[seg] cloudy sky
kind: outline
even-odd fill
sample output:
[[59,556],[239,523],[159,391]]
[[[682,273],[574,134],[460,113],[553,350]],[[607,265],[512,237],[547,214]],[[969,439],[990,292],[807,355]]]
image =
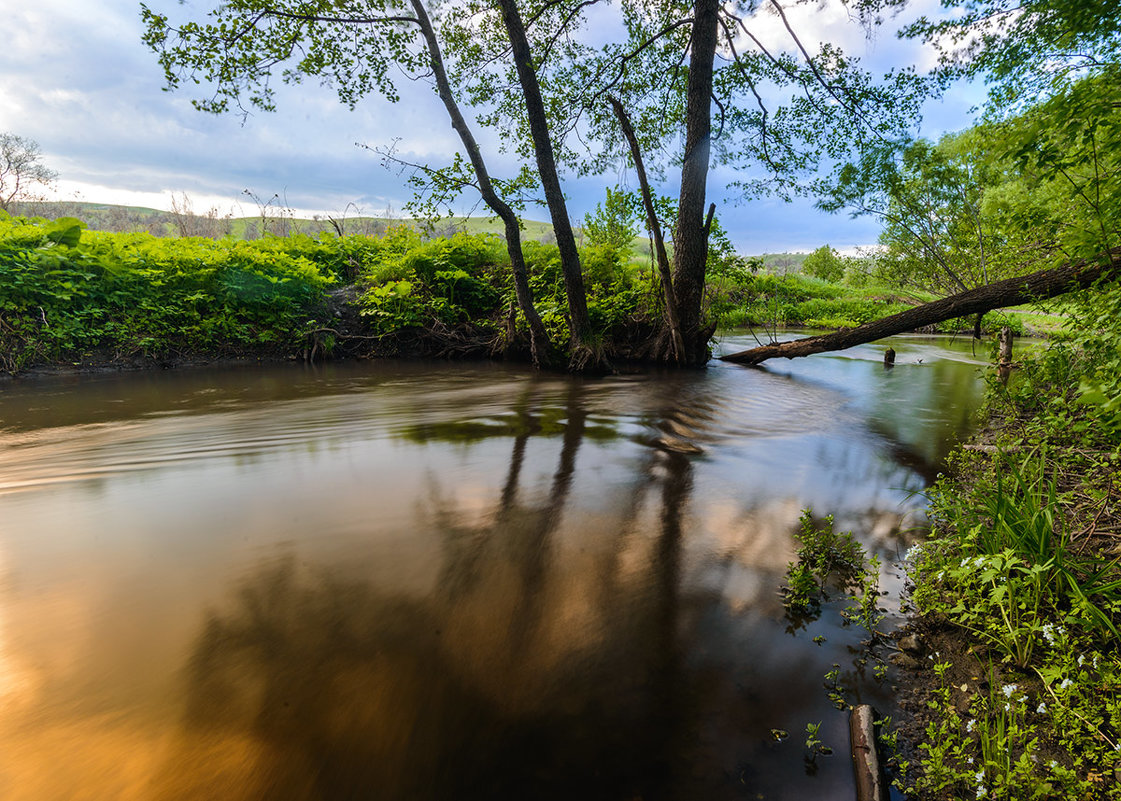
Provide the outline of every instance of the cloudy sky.
[[[458,143],[438,100],[427,84],[398,81],[404,99],[395,105],[370,97],[352,112],[339,104],[332,90],[311,84],[280,90],[277,113],[216,116],[194,110],[187,92],[167,93],[157,59],[142,43],[138,0],[0,0],[7,38],[0,52],[0,128],[38,141],[46,164],[60,174],[55,198],[170,208],[172,193],[187,193],[196,211],[214,207],[237,216],[257,213],[244,189],[266,199],[277,193],[302,215],[342,212],[350,203],[369,214],[398,211],[411,194],[400,171],[384,168],[376,155],[355,145],[386,146],[398,139],[400,152],[411,160],[439,165],[448,162]],[[808,202],[792,204],[766,200],[739,202],[721,186],[736,176],[725,170],[710,184],[721,218],[741,253],[812,249],[826,243],[842,249],[875,242],[878,229],[876,222],[816,212]],[[915,43],[897,41],[886,30],[870,41],[843,20],[843,10],[809,4],[791,13],[806,44],[828,38],[876,69],[912,64],[929,67],[931,56]],[[978,90],[963,86],[926,110],[923,133],[931,137],[967,125],[969,107],[979,99]],[[602,199],[604,186],[634,180],[614,172],[596,179],[566,182],[571,214],[578,220]],[[153,10],[201,17],[217,0],[149,0]],[[487,143],[492,173],[513,172],[513,165],[498,154],[492,140]],[[527,217],[547,219],[544,209],[529,209]],[[934,11],[935,0],[921,0],[916,4]],[[676,193],[669,183],[661,191]]]

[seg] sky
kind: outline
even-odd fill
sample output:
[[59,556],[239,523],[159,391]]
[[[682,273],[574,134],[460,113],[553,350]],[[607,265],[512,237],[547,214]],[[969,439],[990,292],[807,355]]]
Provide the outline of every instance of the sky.
[[[311,83],[279,89],[278,112],[215,116],[194,110],[188,90],[168,92],[155,55],[143,44],[138,0],[0,0],[6,40],[0,52],[0,129],[37,141],[45,164],[60,175],[51,199],[126,204],[170,210],[172,195],[187,196],[195,211],[247,216],[258,213],[257,203],[245,190],[264,202],[277,195],[300,216],[319,214],[398,214],[412,194],[400,169],[385,167],[371,148],[395,145],[403,159],[440,166],[449,162],[459,143],[430,84],[398,80],[403,100],[395,105],[371,96],[351,111],[339,103],[332,89]],[[743,202],[725,188],[736,174],[724,167],[710,180],[709,193],[735,246],[743,254],[813,249],[827,243],[845,252],[875,242],[880,227],[874,219],[825,214],[803,200],[789,205],[775,198]],[[841,7],[811,3],[788,11],[802,40],[810,47],[827,37],[876,71],[902,65],[930,66],[934,57],[919,43],[900,41],[884,30],[871,40],[845,21]],[[981,99],[975,87],[956,87],[941,101],[926,108],[922,133],[932,138],[969,124],[969,109]],[[605,186],[636,184],[634,178],[618,170],[604,176],[564,180],[571,216],[578,222],[603,199]],[[201,18],[218,0],[148,0],[154,11]],[[512,157],[498,153],[496,135],[478,130],[492,174],[514,174]],[[936,10],[936,0],[915,0],[913,13]],[[483,215],[486,210],[469,197],[461,210]],[[671,171],[658,191],[676,195]],[[544,208],[529,208],[526,217],[547,220]]]

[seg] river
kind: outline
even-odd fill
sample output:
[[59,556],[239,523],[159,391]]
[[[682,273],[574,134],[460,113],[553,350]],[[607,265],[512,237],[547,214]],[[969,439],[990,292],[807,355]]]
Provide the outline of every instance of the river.
[[[890,708],[890,682],[859,668],[861,630],[840,625],[838,602],[802,629],[786,621],[779,592],[801,509],[829,515],[884,560],[885,605],[891,610],[901,581],[896,563],[923,521],[921,496],[953,442],[969,433],[981,393],[980,362],[967,339],[897,337],[895,369],[881,366],[883,344],[751,369],[714,362],[705,371],[633,373],[598,379],[567,378],[502,365],[387,362],[246,367],[11,380],[0,385],[0,796],[8,801],[67,799],[707,799],[852,799],[846,716],[832,707],[822,679],[835,663],[850,696]],[[833,755],[806,759],[805,726],[816,722]],[[729,351],[752,345],[747,336],[730,334],[720,345]]]

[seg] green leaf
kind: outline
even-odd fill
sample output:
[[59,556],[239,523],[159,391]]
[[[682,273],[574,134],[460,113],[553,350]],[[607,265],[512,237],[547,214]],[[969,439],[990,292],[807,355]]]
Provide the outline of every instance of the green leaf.
[[44,232],[47,239],[57,245],[69,247],[74,247],[79,243],[81,232],[87,226],[84,222],[72,217],[63,217],[54,221]]

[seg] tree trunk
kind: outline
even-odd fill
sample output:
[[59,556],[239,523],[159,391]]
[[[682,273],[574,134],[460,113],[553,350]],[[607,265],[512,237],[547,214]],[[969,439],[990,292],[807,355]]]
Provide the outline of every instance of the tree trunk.
[[674,258],[675,270],[673,282],[678,302],[678,318],[686,348],[685,361],[691,364],[703,364],[707,357],[707,343],[712,332],[709,327],[701,328],[701,313],[708,253],[708,232],[705,223],[706,187],[711,151],[711,100],[713,85],[713,67],[717,42],[719,0],[695,0],[693,8],[693,21],[687,87],[685,148],[682,168],[677,225],[674,237]]
[[493,186],[479,147],[455,100],[447,75],[436,35],[422,0],[412,0],[412,5],[425,40],[439,95],[466,150],[476,175],[483,200],[502,219],[518,304],[529,325],[531,357],[536,366],[548,359],[549,339],[542,321],[535,308],[521,245],[521,231],[519,221],[512,209],[498,195]]
[[515,0],[497,0],[511,44],[511,52],[522,89],[539,172],[558,245],[568,301],[574,350],[588,343],[590,327],[581,265],[573,232],[559,178],[544,105],[523,22]]
[[1109,279],[1113,269],[1121,263],[1121,247],[1099,260],[1082,260],[1057,268],[997,282],[906,310],[897,314],[850,329],[784,343],[776,343],[722,356],[720,360],[744,364],[755,365],[774,357],[792,358],[844,349],[954,318],[1045,299],[1088,287],[1100,279]]
[[679,364],[683,362],[685,355],[685,348],[678,318],[678,303],[673,285],[670,264],[666,251],[661,226],[658,220],[650,191],[639,144],[628,115],[620,101],[613,97],[609,97],[624,135],[628,142],[635,165],[648,226],[654,239],[657,266],[662,285],[670,344],[670,360]]

